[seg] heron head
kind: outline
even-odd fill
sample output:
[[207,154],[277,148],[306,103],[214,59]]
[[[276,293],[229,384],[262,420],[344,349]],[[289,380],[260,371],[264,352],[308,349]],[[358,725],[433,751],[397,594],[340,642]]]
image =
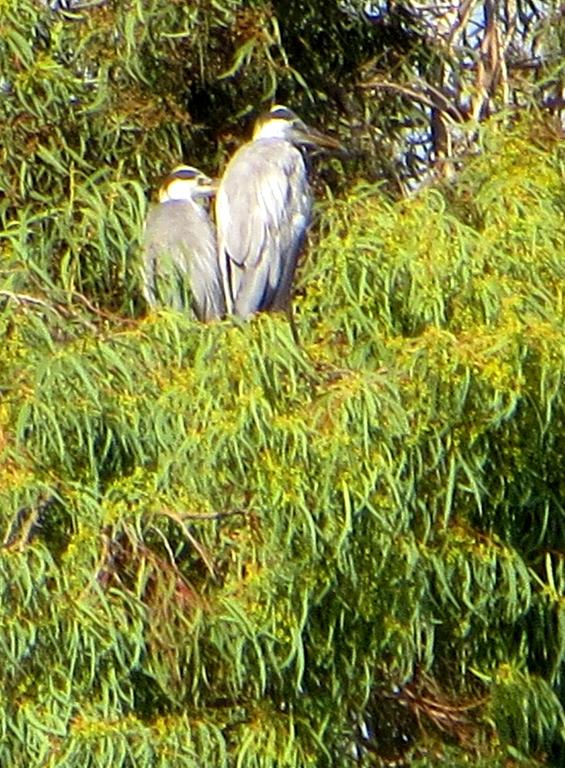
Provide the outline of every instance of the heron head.
[[319,148],[340,151],[344,151],[342,145],[335,139],[307,126],[292,110],[282,105],[274,105],[268,112],[260,117],[256,123],[253,135],[253,140],[268,138],[277,138],[284,139],[295,145],[313,149]]
[[164,202],[174,200],[185,200],[190,201],[200,197],[210,197],[215,195],[218,185],[216,181],[208,177],[196,168],[185,165],[179,165],[166,177],[159,190],[159,202]]

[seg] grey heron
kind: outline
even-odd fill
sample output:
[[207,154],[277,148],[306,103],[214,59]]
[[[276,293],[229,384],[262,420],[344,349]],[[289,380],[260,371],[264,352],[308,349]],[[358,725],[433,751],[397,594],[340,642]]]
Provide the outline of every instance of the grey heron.
[[149,306],[165,306],[181,311],[191,308],[198,319],[206,322],[221,317],[225,314],[225,305],[217,254],[215,234],[206,209],[199,203],[199,198],[209,198],[216,193],[216,183],[192,166],[180,165],[173,170],[165,180],[159,191],[159,202],[151,208],[147,217],[144,240],[143,291]]
[[306,126],[294,112],[282,105],[276,105],[256,122],[251,141],[239,148],[227,165],[216,195],[216,218],[218,234],[218,248],[227,312],[243,318],[263,310],[288,310],[296,265],[310,220],[312,203],[305,162],[301,149],[326,148],[336,150],[344,149],[336,140]]

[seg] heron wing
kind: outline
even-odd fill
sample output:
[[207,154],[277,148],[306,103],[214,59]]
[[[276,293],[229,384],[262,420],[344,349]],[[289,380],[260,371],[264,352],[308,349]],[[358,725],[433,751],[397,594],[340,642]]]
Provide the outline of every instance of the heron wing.
[[151,306],[167,306],[180,311],[192,307],[197,317],[205,321],[221,316],[226,312],[217,257],[215,235],[205,209],[198,204],[187,201],[168,201],[152,207],[147,217],[144,244],[143,283],[144,296]]
[[275,139],[253,141],[239,149],[228,165],[217,194],[216,209],[220,265],[228,309],[241,317],[247,317],[257,311],[272,309],[285,309],[288,305],[295,268],[310,217],[311,203],[304,162],[301,153],[287,141]]

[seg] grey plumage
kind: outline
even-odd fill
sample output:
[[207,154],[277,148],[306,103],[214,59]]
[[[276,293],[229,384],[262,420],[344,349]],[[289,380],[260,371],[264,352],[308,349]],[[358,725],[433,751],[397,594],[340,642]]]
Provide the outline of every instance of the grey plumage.
[[298,257],[310,219],[311,201],[304,162],[299,150],[283,140],[273,138],[244,145],[234,157],[221,184],[216,208],[220,234],[219,249],[227,306],[231,312],[244,318],[260,310],[286,309],[289,303],[292,281]]
[[216,238],[206,209],[198,202],[198,198],[211,196],[215,191],[214,183],[198,170],[187,166],[179,166],[166,179],[160,191],[160,202],[151,208],[147,217],[144,242],[143,291],[148,304],[153,307],[164,306],[181,311],[192,309],[197,318],[205,322],[222,317],[225,313],[225,305],[217,257]]
[[299,147],[317,147],[340,148],[338,142],[309,128],[288,108],[278,105],[257,122],[252,140],[238,150],[228,164],[218,190],[216,201],[216,216],[218,232],[218,251],[227,311],[243,318],[263,310],[285,310],[289,308],[294,274],[311,215],[311,199],[305,163]]

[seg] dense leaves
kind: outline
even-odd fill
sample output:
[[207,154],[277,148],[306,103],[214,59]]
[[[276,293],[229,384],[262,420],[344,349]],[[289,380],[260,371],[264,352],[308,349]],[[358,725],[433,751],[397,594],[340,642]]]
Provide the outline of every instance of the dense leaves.
[[[136,272],[148,187],[177,160],[199,158],[210,172],[243,130],[240,117],[271,96],[321,97],[324,47],[331,66],[353,79],[359,58],[379,50],[423,63],[430,51],[416,46],[415,16],[406,12],[392,28],[405,42],[395,49],[374,31],[380,26],[331,5],[327,25],[319,24],[320,5],[244,3],[163,3],[106,3],[74,12],[53,12],[34,2],[0,3],[2,115],[0,230],[0,389],[0,764],[10,766],[252,766],[443,765],[458,766],[561,765],[564,749],[563,674],[565,651],[563,463],[564,430],[563,237],[559,136],[544,115],[490,119],[456,177],[398,200],[368,181],[353,184],[336,199],[324,202],[297,282],[297,346],[285,317],[261,316],[246,324],[229,321],[205,326],[168,311],[145,315]],[[306,72],[307,51],[316,51],[317,72]],[[360,46],[337,48],[350,35]]]
[[[4,300],[3,441],[3,684],[7,755],[26,754],[28,764],[148,764],[156,754],[167,764],[214,764],[267,765],[346,764],[357,752],[417,750],[443,732],[475,754],[498,754],[487,736],[492,725],[514,753],[541,755],[558,742],[564,719],[558,697],[563,685],[563,511],[559,501],[563,432],[563,319],[554,311],[564,270],[556,244],[560,225],[556,156],[550,145],[535,147],[527,126],[507,136],[493,125],[485,154],[470,165],[453,191],[428,191],[393,205],[372,188],[361,188],[323,214],[324,237],[303,270],[297,320],[303,348],[296,348],[284,319],[263,317],[241,328],[224,323],[206,327],[167,312],[130,325],[86,326],[84,310]],[[493,153],[503,160],[484,182]]]

